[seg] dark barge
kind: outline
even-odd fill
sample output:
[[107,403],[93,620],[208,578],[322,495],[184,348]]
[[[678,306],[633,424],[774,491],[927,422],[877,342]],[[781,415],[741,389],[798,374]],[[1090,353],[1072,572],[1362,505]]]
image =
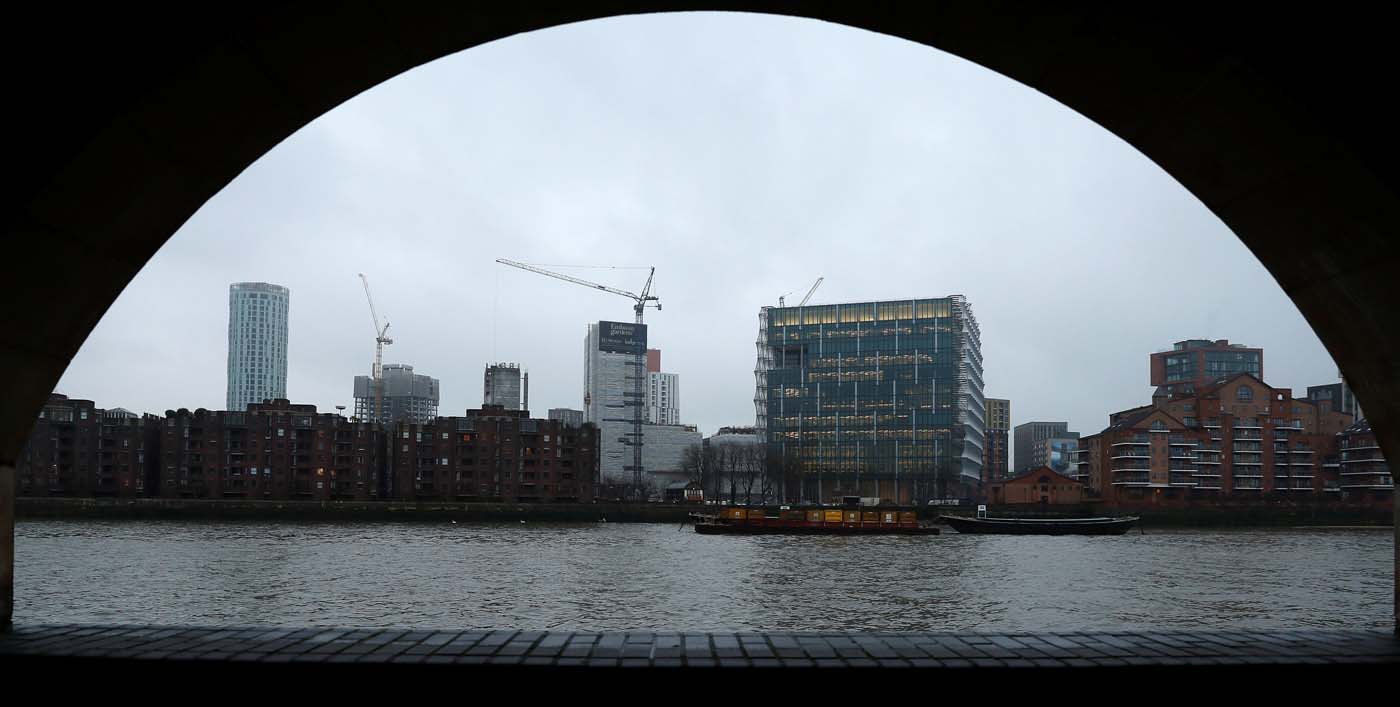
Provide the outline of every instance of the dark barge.
[[1056,519],[1052,518],[1007,518],[969,517],[945,515],[939,518],[960,533],[975,534],[1053,535],[1122,535],[1138,523],[1139,517],[1113,518],[1109,517]]

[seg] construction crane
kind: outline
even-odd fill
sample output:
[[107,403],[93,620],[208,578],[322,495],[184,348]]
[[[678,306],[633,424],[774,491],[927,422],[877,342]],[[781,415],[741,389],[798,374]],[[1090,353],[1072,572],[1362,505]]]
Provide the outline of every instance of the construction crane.
[[390,325],[386,318],[381,328],[379,317],[374,305],[367,278],[364,274],[360,272],[359,276],[362,281],[370,309],[374,328],[376,345],[375,359],[372,370],[372,379],[375,389],[375,409],[371,419],[376,422],[382,422],[383,401],[382,353],[384,345],[392,344],[393,340],[385,335]]
[[[822,284],[824,277],[819,277],[810,289],[806,295],[797,306],[805,306],[812,296],[818,287]],[[793,292],[789,292],[779,296],[778,300],[780,308],[785,307],[785,296]]]
[[[630,299],[634,302],[635,324],[644,325],[644,309],[649,306],[661,311],[661,304],[658,298],[651,294],[655,268],[650,266],[647,280],[640,294],[619,289],[558,273],[524,263],[498,258],[496,262],[531,272],[551,277]],[[633,452],[633,470],[634,492],[639,492],[643,478],[642,455],[642,404],[644,399],[645,361],[645,346],[633,356],[633,399],[631,403],[633,413],[630,421],[632,425],[631,444]]]

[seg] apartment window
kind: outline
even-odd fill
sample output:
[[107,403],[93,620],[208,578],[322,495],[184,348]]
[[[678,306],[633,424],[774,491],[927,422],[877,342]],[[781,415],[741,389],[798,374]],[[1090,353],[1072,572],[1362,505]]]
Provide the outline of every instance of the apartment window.
[[1237,388],[1236,393],[1237,400],[1242,402],[1247,401],[1253,401],[1253,390],[1247,386],[1242,385]]

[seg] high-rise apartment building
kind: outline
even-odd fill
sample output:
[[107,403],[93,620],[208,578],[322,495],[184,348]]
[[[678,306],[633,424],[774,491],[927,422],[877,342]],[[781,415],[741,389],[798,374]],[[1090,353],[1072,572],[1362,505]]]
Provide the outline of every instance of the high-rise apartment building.
[[413,366],[404,364],[384,364],[382,372],[383,385],[382,408],[376,411],[375,407],[379,400],[374,381],[371,376],[356,376],[354,380],[355,415],[358,420],[376,422],[391,425],[401,420],[420,424],[430,422],[437,416],[440,397],[440,380],[428,376],[414,373]]
[[646,326],[621,322],[602,321],[589,325],[585,341],[584,420],[599,427],[599,469],[601,481],[607,483],[630,482],[634,480],[635,465],[634,445],[644,444],[644,435],[639,426],[644,419],[645,387],[638,396],[637,381],[645,382]]
[[229,308],[226,405],[229,410],[238,411],[246,410],[249,404],[286,397],[289,289],[278,285],[258,282],[243,282],[230,285]]
[[528,410],[528,373],[515,363],[500,363],[485,367],[483,397],[483,407],[499,405],[508,410]]
[[678,380],[679,376],[673,373],[655,372],[647,372],[647,379],[645,417],[647,423],[658,425],[680,425]]
[[788,500],[831,502],[842,496],[879,497],[903,504],[941,497],[969,496],[981,481],[984,450],[984,407],[980,331],[970,305],[962,295],[943,298],[854,303],[782,308],[766,307],[761,310],[756,371],[756,424],[769,446],[769,458],[794,469],[798,488],[784,490]]
[[986,398],[986,416],[983,473],[983,483],[989,483],[1006,479],[1009,471],[1009,463],[1010,401],[1005,399]]
[[1171,350],[1150,354],[1150,384],[1158,387],[1158,394],[1167,396],[1190,393],[1225,378],[1241,373],[1247,373],[1260,379],[1264,377],[1262,349],[1248,347],[1241,344],[1231,344],[1227,339],[1215,340],[1196,339],[1176,342]]

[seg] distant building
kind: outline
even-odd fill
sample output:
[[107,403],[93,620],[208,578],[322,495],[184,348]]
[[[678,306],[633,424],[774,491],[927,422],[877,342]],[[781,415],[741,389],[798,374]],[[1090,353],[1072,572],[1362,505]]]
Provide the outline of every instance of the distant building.
[[559,421],[569,427],[580,427],[584,422],[584,412],[580,410],[565,408],[553,408],[548,410],[548,419]]
[[356,376],[354,380],[355,418],[360,421],[377,422],[390,426],[402,420],[418,423],[430,421],[437,416],[440,396],[440,385],[438,379],[414,373],[413,366],[404,364],[384,364],[382,373],[384,390],[381,410],[376,411],[377,396],[375,381],[369,376]]
[[279,285],[257,282],[232,283],[229,290],[229,303],[226,407],[230,410],[239,411],[246,410],[248,404],[286,397],[289,290]]
[[1323,409],[1311,401],[1293,398],[1290,389],[1272,387],[1250,374],[1241,374],[1165,400],[1154,397],[1154,404],[1111,414],[1109,428],[1080,440],[1074,477],[1083,481],[1100,498],[1119,505],[1175,505],[1222,502],[1255,502],[1268,493],[1276,498],[1323,499],[1339,492],[1335,461],[1329,469],[1327,459],[1336,457],[1338,435],[1352,423],[1349,415]]
[[1248,347],[1241,344],[1231,344],[1227,339],[1217,340],[1196,339],[1176,342],[1171,350],[1150,354],[1150,383],[1159,388],[1159,394],[1167,396],[1190,393],[1207,385],[1240,373],[1246,373],[1262,380],[1264,376],[1262,349]]
[[655,372],[647,372],[647,381],[645,418],[650,424],[673,425],[680,424],[679,393],[679,376],[673,373]]
[[633,481],[633,445],[645,443],[635,436],[634,421],[644,421],[645,384],[638,397],[637,382],[645,383],[646,326],[632,323],[601,321],[589,325],[585,339],[584,396],[584,420],[599,427],[600,479],[613,483],[629,483]]
[[1014,463],[1017,475],[1048,465],[1049,453],[1054,446],[1043,444],[1046,440],[1078,439],[1080,433],[1068,431],[1068,422],[1051,422],[1037,421],[1024,423],[1014,428]]
[[96,408],[93,401],[73,399],[54,393],[40,412],[16,466],[16,493],[21,496],[99,497],[112,496],[128,498],[150,495],[157,485],[154,476],[156,459],[149,451],[154,445],[154,436],[159,428],[159,417],[140,418],[123,409],[105,410]]
[[828,503],[843,496],[877,497],[906,505],[944,497],[970,497],[982,480],[985,417],[980,330],[966,297],[955,295],[943,298],[848,303],[798,307],[763,307],[759,314],[755,402],[756,426],[765,436],[769,457],[793,468],[798,488],[784,489],[783,497]]
[[1394,481],[1390,468],[1382,455],[1376,436],[1368,420],[1362,419],[1349,426],[1338,435],[1338,456],[1332,462],[1336,463],[1338,488],[1344,500],[1366,505],[1391,505],[1394,501]]
[[427,424],[402,422],[393,428],[390,445],[394,499],[423,501],[578,502],[592,502],[597,481],[597,428],[590,424],[573,428],[560,421],[529,418],[527,411],[493,407],[467,411],[464,417],[440,417]]
[[1070,505],[1083,503],[1084,497],[1084,485],[1079,481],[1064,475],[1048,467],[1041,467],[1010,479],[990,484],[987,488],[988,503],[1000,505],[1022,505],[1026,504],[1045,505]]
[[499,405],[508,410],[528,410],[528,372],[524,372],[516,363],[499,363],[485,368],[483,392],[483,408]]
[[1332,410],[1348,414],[1360,421],[1364,416],[1354,394],[1344,380],[1337,383],[1307,387],[1307,399],[1318,404],[1327,406]]
[[1003,480],[1009,475],[1009,465],[1010,401],[1005,399],[986,398],[986,422],[983,467],[983,482],[988,483]]
[[246,411],[210,411],[205,409],[168,411],[161,423],[159,453],[160,498],[302,500],[371,500],[383,497],[385,478],[384,434],[376,424],[365,422],[356,423],[334,413],[318,413],[316,407],[280,399],[251,405]]
[[646,476],[657,490],[666,488],[669,484],[688,479],[682,465],[686,449],[702,444],[702,435],[694,425],[662,425],[644,424],[643,428],[643,465],[646,471]]
[[1036,441],[1031,444],[1031,459],[1036,468],[1048,468],[1058,473],[1064,474],[1069,473],[1075,461],[1078,444],[1078,433],[1068,433],[1067,436],[1052,437]]

